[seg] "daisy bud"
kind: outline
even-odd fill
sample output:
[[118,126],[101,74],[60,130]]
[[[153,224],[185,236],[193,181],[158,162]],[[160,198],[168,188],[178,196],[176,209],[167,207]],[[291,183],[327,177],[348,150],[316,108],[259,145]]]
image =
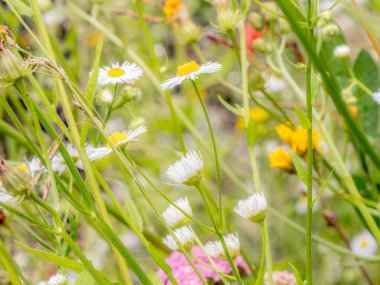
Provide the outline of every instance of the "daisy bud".
[[166,174],[169,180],[177,184],[184,184],[189,186],[193,185],[197,185],[201,180],[201,171],[203,168],[203,161],[199,153],[199,155],[194,151],[188,151],[186,155],[176,162],[168,167]]
[[268,10],[263,9],[262,10],[263,15],[266,22],[272,22],[277,20],[278,19],[277,15],[273,14],[272,12],[268,11],[269,10],[276,12],[277,12],[277,7],[275,3],[271,2],[266,2],[265,5],[268,8]]
[[111,91],[107,89],[105,89],[99,93],[97,97],[97,101],[99,104],[106,105],[110,105],[112,103],[113,99],[113,95]]
[[257,31],[261,31],[264,27],[264,20],[262,15],[256,12],[251,12],[248,17],[248,19],[253,28],[257,30]]
[[[219,241],[213,241],[205,244],[205,250],[207,254],[214,258],[225,259],[226,261],[227,257],[221,242]],[[224,236],[224,240],[229,253],[232,259],[236,258],[239,254],[240,248],[240,243],[237,235],[231,234],[226,235],[228,236]]]
[[[174,235],[178,241],[186,250],[190,250],[192,248],[194,239],[194,233],[191,227],[187,226],[182,226],[184,227],[179,228],[173,232]],[[174,251],[177,251],[179,248],[179,246],[174,238],[171,234],[169,234],[163,239],[163,243],[169,248]]]
[[290,28],[288,22],[282,19],[279,20],[280,33],[283,34],[288,34],[290,32]]
[[189,22],[183,23],[181,24],[180,29],[180,35],[182,39],[182,41],[186,44],[191,44],[195,42],[199,39],[200,35],[200,28],[195,24],[191,21],[187,21]]
[[335,36],[339,34],[340,31],[339,30],[338,26],[334,24],[329,24],[324,27],[322,31],[324,37],[329,38],[335,37]]
[[[14,83],[18,79],[26,75],[30,71],[27,65],[16,49],[13,44],[8,43],[11,41],[8,36],[7,28],[0,26],[0,87],[5,87]],[[2,32],[3,28],[6,32]]]
[[[168,225],[173,228],[180,227],[191,223],[191,219],[190,219],[182,213],[182,212],[172,205],[170,205],[163,213],[162,215]],[[175,202],[176,205],[184,212],[190,216],[192,216],[192,210],[187,197],[183,198],[185,199],[180,199],[176,201]]]
[[12,196],[16,196],[23,193],[28,191],[30,187],[30,182],[32,181],[32,177],[30,175],[26,166],[21,164],[19,167],[10,166],[1,158],[0,167],[0,174],[3,178],[3,186]]
[[233,31],[237,28],[240,18],[238,11],[232,11],[231,9],[227,9],[225,10],[219,11],[217,17],[218,22],[218,26],[221,32]]
[[261,38],[260,38],[255,41],[254,41],[252,45],[253,49],[254,50],[260,53],[267,54],[271,53],[273,49],[271,45],[263,39]]
[[332,15],[331,11],[327,10],[323,12],[322,12],[319,17],[322,21],[328,22],[329,21],[332,19]]
[[349,46],[345,45],[340,45],[336,47],[335,48],[333,52],[333,53],[335,57],[342,60],[348,58],[350,56],[351,50]]
[[121,97],[127,102],[133,101],[137,101],[141,99],[142,95],[141,89],[139,88],[134,87],[130,86],[127,86],[123,88],[121,92]]
[[252,195],[244,200],[240,200],[234,210],[237,214],[246,219],[248,219],[254,222],[259,223],[263,222],[266,216],[267,207],[267,203],[265,197],[262,193],[255,193]]

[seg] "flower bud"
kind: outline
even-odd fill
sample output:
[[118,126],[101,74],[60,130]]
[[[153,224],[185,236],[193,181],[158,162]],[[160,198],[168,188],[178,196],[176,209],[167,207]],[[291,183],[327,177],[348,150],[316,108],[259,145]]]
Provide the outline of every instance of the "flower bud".
[[277,12],[277,7],[275,3],[271,2],[267,2],[266,1],[265,6],[269,9],[267,10],[263,9],[262,10],[264,18],[266,22],[272,22],[277,21],[278,17],[278,16],[269,11],[267,11],[270,10],[276,12]]
[[280,32],[282,34],[288,34],[290,32],[290,28],[288,22],[282,19],[281,18],[279,22]]
[[264,27],[264,20],[262,15],[256,12],[251,12],[248,17],[248,19],[253,28],[257,30],[257,31],[261,31]]
[[339,34],[340,31],[339,30],[338,26],[334,24],[329,24],[324,27],[322,31],[324,37],[329,38],[335,37],[335,36]]
[[332,19],[332,15],[331,11],[327,10],[323,12],[322,12],[319,17],[322,20],[326,22],[330,21]]
[[14,83],[18,79],[26,75],[29,70],[27,65],[18,52],[13,43],[9,44],[12,40],[7,36],[9,32],[6,29],[6,32],[3,32],[4,26],[0,26],[0,87],[5,87]]
[[110,105],[112,103],[113,99],[113,95],[111,91],[107,89],[105,89],[100,92],[97,97],[97,101],[99,104],[106,105]]
[[237,28],[240,18],[238,11],[232,11],[231,9],[227,9],[225,10],[219,11],[217,17],[218,22],[218,26],[221,32],[233,31]]
[[349,46],[345,45],[340,45],[336,47],[335,48],[333,52],[334,56],[339,59],[343,60],[349,57],[351,52],[351,50]]
[[127,102],[133,101],[137,101],[141,99],[142,95],[141,89],[139,88],[134,87],[127,85],[129,86],[124,87],[122,91],[121,92],[121,97]]
[[187,21],[189,22],[183,23],[181,24],[180,31],[180,35],[182,39],[182,41],[186,44],[191,44],[195,42],[199,39],[200,35],[200,28],[195,24],[191,21]]
[[23,167],[16,167],[8,165],[2,158],[0,164],[0,174],[3,178],[3,185],[6,190],[13,196],[21,195],[26,192],[30,191],[30,185],[32,178],[28,172],[29,171],[25,171]]
[[260,53],[267,54],[271,53],[273,50],[273,49],[272,45],[264,40],[265,39],[260,38],[253,42],[252,46],[254,50]]

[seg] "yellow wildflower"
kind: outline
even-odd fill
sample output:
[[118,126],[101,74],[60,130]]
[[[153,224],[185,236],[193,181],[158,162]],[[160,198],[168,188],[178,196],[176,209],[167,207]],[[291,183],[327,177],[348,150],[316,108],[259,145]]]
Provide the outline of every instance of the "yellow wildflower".
[[167,19],[173,19],[177,17],[183,9],[184,6],[183,5],[181,1],[182,0],[167,0],[165,3],[163,10]]
[[[306,154],[307,150],[308,142],[307,134],[307,130],[303,128],[299,127],[294,131],[292,133],[290,139],[290,145],[293,151],[298,154],[302,155]],[[320,137],[319,133],[317,131],[313,130],[312,135],[312,146],[313,150],[315,150],[319,149],[319,145]]]
[[289,144],[291,144],[291,138],[294,132],[292,129],[284,124],[280,124],[275,127],[276,131],[280,138],[285,142]]
[[[269,119],[270,118],[270,114],[262,108],[258,107],[254,107],[250,109],[250,118],[254,123],[258,123],[263,122]],[[245,128],[245,121],[243,116],[242,116],[238,118],[236,122],[236,128],[242,130]]]
[[276,150],[272,152],[269,156],[270,166],[273,168],[277,168],[290,173],[293,173],[295,169],[294,166],[291,155],[286,151],[282,148],[277,148]]

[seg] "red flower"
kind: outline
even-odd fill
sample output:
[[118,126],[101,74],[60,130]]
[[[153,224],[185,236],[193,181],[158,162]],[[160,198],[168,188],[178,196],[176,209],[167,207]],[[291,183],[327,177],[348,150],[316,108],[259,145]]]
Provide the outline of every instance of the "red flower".
[[262,37],[261,33],[255,30],[249,23],[245,23],[245,32],[246,42],[246,46],[249,51],[253,52],[253,50],[252,45],[254,41]]

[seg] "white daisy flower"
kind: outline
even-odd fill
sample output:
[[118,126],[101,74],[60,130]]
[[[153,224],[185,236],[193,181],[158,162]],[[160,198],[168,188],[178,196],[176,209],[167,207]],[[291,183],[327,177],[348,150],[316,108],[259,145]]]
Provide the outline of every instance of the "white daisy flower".
[[45,167],[41,166],[41,162],[40,162],[39,158],[35,157],[33,157],[31,161],[28,162],[28,168],[31,175],[33,178],[36,174],[36,173],[42,169],[43,172],[45,172]]
[[367,256],[371,256],[372,255],[377,251],[378,247],[378,245],[375,239],[369,231],[365,230],[359,234],[354,237],[350,244],[350,246],[353,252],[359,255]]
[[260,223],[265,219],[267,207],[267,202],[265,197],[263,193],[255,193],[252,195],[244,200],[240,200],[234,210],[237,214],[246,219],[248,219],[254,222],[259,223]]
[[129,84],[133,84],[137,80],[143,75],[143,70],[137,64],[126,61],[121,65],[117,62],[112,64],[111,68],[107,66],[100,68],[99,73],[98,80],[98,84],[102,85],[124,83]]
[[[143,124],[137,128],[121,132],[115,132],[110,135],[109,138],[113,146],[123,148],[131,141],[137,140],[137,137],[147,131],[147,129]],[[100,147],[96,147],[90,146],[86,147],[86,152],[89,159],[91,161],[100,159],[110,154],[113,150],[110,144],[107,142],[106,146]]]
[[67,278],[66,276],[59,273],[55,275],[51,277],[50,276],[49,282],[48,280],[47,285],[66,285],[67,283]]
[[166,172],[167,177],[173,182],[179,184],[183,184],[191,186],[191,185],[195,185],[199,183],[201,179],[201,171],[203,167],[203,161],[200,154],[199,155],[194,151],[188,151],[185,156],[180,159],[180,160],[169,166]]
[[[220,241],[213,241],[205,244],[205,249],[208,255],[212,256],[210,257],[216,258],[227,259],[225,252],[222,245]],[[240,243],[237,235],[231,234],[226,235],[228,236],[224,236],[224,239],[229,252],[232,258],[236,258],[238,256],[240,248]]]
[[[189,226],[184,226],[180,228],[179,228],[173,232],[176,238],[181,245],[186,249],[191,249],[191,248],[193,244],[194,237],[194,233],[191,227]],[[178,250],[180,248],[179,247],[176,241],[171,234],[169,234],[163,239],[163,243],[169,248],[174,251]]]
[[204,64],[200,65],[196,62],[192,60],[192,61],[186,63],[182,65],[177,68],[177,76],[168,80],[161,84],[161,88],[164,90],[170,90],[179,85],[185,80],[196,80],[200,74],[208,74],[217,72],[222,69],[222,64],[215,62],[208,62]]
[[380,89],[378,90],[377,91],[373,93],[373,100],[378,104],[380,104]]
[[340,46],[336,46],[333,52],[334,56],[339,59],[344,59],[350,56],[351,50],[349,46],[347,45],[338,45]]
[[9,194],[3,189],[4,190],[0,191],[0,202],[4,203],[5,204],[10,205],[16,202],[17,200],[17,198],[16,197]]
[[[162,215],[168,225],[173,228],[185,225],[191,223],[191,220],[180,211],[174,206],[170,205],[163,213]],[[187,197],[183,198],[176,201],[175,200],[175,204],[184,212],[190,216],[192,216],[192,210]]]

